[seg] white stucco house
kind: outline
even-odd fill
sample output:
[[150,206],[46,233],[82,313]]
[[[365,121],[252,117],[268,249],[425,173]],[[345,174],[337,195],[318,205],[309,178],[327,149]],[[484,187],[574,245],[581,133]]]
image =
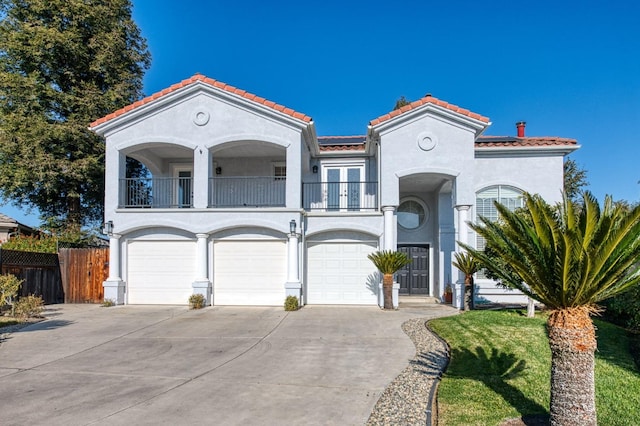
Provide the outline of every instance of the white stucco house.
[[[317,137],[313,119],[306,115],[202,75],[196,75],[96,121],[89,127],[106,139],[105,227],[110,239],[109,279],[104,282],[105,297],[121,304],[186,304],[191,293],[203,294],[212,305],[282,305],[287,294],[298,296],[303,304],[379,304],[379,277],[367,254],[378,249],[396,249],[406,251],[414,261],[397,276],[400,294],[442,297],[446,284],[462,284],[462,276],[450,263],[458,241],[481,245],[466,223],[480,215],[495,216],[494,199],[516,208],[522,203],[522,191],[538,193],[551,203],[562,199],[564,156],[579,148],[575,140],[555,137],[525,137],[523,123],[518,123],[518,137],[493,137],[483,135],[491,123],[488,118],[428,95],[400,109],[371,120],[363,136]],[[500,289],[480,275],[476,280],[478,301],[524,300],[521,294]],[[149,174],[132,176],[129,165],[134,159],[145,165]]]

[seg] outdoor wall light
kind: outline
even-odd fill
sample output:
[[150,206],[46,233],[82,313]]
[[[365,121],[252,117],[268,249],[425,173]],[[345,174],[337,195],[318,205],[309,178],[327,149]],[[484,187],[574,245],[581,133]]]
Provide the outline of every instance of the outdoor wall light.
[[216,167],[215,170],[215,174],[217,175],[221,175],[222,171],[221,167]]
[[291,220],[290,223],[290,232],[292,235],[296,233],[296,222],[295,220]]
[[312,168],[312,172],[315,174],[319,173],[318,172],[318,166],[316,165],[315,164]]
[[103,234],[109,235],[109,236],[113,235],[113,223],[112,221],[108,221],[103,224]]

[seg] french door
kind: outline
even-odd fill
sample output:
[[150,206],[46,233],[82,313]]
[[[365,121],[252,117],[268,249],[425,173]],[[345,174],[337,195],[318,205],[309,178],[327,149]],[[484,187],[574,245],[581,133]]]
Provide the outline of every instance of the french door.
[[356,211],[360,210],[362,201],[364,165],[344,166],[330,166],[328,165],[323,168],[324,196],[325,209],[329,211]]
[[174,197],[173,204],[180,208],[187,208],[192,206],[193,188],[193,184],[192,179],[193,175],[193,171],[191,167],[175,167],[173,171],[174,179]]

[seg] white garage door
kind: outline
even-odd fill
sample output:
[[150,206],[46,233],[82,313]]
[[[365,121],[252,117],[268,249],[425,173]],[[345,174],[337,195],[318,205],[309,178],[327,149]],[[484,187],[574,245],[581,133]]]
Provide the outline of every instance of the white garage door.
[[219,241],[214,243],[214,280],[213,284],[214,298],[213,305],[283,305],[285,298],[285,289],[287,261],[286,254],[286,245],[285,241]]
[[191,241],[130,241],[127,248],[128,261],[127,266],[127,300],[129,304],[170,304],[187,305],[189,297],[192,293],[192,283],[196,277],[195,268],[196,243]]
[[376,268],[366,256],[377,249],[376,243],[355,242],[343,243],[324,243],[309,243],[308,247],[307,298],[307,304],[377,304],[376,289]]

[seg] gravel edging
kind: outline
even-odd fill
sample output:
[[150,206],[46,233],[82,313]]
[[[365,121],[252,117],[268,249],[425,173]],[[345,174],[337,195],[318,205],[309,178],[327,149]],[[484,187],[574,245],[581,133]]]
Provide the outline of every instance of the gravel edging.
[[447,345],[426,327],[427,318],[410,319],[401,325],[403,330],[410,338],[416,347],[416,355],[398,377],[386,388],[376,404],[367,422],[367,426],[388,425],[427,425],[427,413],[432,395],[432,389],[440,378],[448,363],[449,355]]

